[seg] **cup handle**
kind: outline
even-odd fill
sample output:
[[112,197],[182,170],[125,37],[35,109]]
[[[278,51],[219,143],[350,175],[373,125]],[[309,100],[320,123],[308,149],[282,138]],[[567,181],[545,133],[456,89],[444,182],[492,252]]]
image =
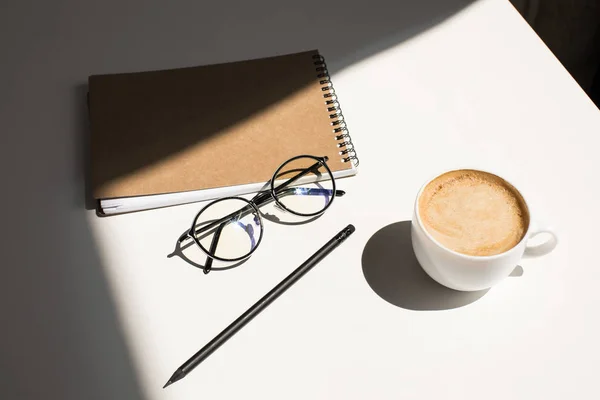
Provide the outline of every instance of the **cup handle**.
[[539,228],[535,225],[531,232],[528,239],[529,240],[540,234],[545,233],[551,236],[544,242],[540,244],[532,246],[527,245],[525,251],[524,256],[529,257],[537,257],[545,255],[549,253],[554,250],[558,243],[558,236],[554,229],[550,227]]

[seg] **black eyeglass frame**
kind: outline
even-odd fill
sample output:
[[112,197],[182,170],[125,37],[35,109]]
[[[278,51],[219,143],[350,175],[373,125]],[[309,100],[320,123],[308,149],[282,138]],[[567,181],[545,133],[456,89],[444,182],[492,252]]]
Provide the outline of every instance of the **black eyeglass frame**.
[[[305,217],[315,217],[323,214],[331,205],[335,197],[343,196],[345,192],[337,189],[332,171],[327,164],[328,156],[319,157],[308,155],[298,155],[287,160],[278,167],[268,183],[271,189],[257,193],[251,200],[235,196],[226,197],[215,200],[206,205],[198,212],[193,220],[191,228],[177,240],[181,242],[190,237],[208,258],[203,270],[206,275],[212,268],[212,261],[235,262],[244,260],[250,257],[259,246],[263,236],[263,221],[258,207],[272,200],[284,210],[298,216]],[[285,206],[277,197],[285,190],[295,190],[287,187],[291,184],[307,174],[322,167],[325,168],[330,177],[332,184],[332,189],[321,189],[331,192],[331,199],[322,210],[312,213],[300,213]],[[222,229],[230,219],[248,207],[258,216],[260,228],[260,235],[254,247],[246,254],[240,257],[228,259],[214,255]],[[247,205],[217,220],[211,222],[197,229],[197,221],[199,217],[208,207],[225,200],[239,200],[246,203]],[[315,160],[315,164],[305,168],[279,185],[275,186],[276,180],[283,167],[300,158],[309,158]],[[207,231],[215,226],[217,227],[209,251],[203,246],[197,236],[200,233]],[[315,192],[320,189],[311,189]]]

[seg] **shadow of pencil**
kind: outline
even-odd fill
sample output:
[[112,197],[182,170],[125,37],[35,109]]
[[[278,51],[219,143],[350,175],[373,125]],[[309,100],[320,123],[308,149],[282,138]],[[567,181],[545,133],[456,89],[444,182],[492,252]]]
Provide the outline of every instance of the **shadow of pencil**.
[[[381,298],[396,306],[412,310],[447,310],[465,306],[476,301],[486,294],[488,290],[469,292],[455,291],[439,284],[429,277],[420,266],[412,249],[410,221],[402,221],[387,226],[375,233],[368,241],[363,251],[362,258],[363,273],[368,284]],[[522,266],[518,266],[512,271],[511,276],[522,276],[523,270]]]

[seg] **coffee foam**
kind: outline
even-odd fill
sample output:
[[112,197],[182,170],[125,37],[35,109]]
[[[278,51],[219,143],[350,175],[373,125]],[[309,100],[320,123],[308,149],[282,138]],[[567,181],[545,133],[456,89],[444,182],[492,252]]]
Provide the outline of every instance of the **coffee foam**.
[[456,252],[474,256],[488,256],[502,253],[516,246],[523,238],[529,225],[529,214],[523,198],[515,188],[500,177],[480,171],[470,170],[458,170],[446,173],[436,178],[427,185],[419,198],[418,207],[420,218],[426,230],[442,245]]

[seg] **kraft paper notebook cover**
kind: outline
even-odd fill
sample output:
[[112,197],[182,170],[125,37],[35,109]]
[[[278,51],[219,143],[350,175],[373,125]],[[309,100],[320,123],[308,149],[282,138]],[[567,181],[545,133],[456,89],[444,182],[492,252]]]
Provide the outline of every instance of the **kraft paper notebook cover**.
[[296,155],[305,154],[330,157],[328,163],[336,178],[356,174],[358,161],[323,59],[316,50],[307,52],[252,60],[178,69],[89,76],[89,106],[91,133],[91,179],[93,193],[99,204],[98,211],[102,214],[114,214],[179,204],[259,191],[282,162]]

